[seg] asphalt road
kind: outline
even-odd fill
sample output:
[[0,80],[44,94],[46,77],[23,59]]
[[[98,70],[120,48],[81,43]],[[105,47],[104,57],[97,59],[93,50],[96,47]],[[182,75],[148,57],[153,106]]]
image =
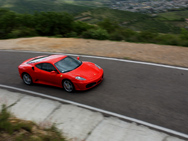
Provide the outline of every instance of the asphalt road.
[[12,52],[0,51],[0,84],[8,85],[24,89],[47,94],[53,96],[88,105],[105,110],[113,112],[148,122],[157,125],[184,133],[188,135],[188,71],[174,69],[154,66],[139,64],[115,61],[108,60],[87,58],[81,57],[81,60],[86,61],[90,61],[96,63],[104,69],[104,81],[98,86],[90,90],[83,92],[77,92],[70,94],[59,88],[41,85],[28,86],[23,83],[19,76],[17,67],[25,60],[29,58],[45,54],[34,53]]

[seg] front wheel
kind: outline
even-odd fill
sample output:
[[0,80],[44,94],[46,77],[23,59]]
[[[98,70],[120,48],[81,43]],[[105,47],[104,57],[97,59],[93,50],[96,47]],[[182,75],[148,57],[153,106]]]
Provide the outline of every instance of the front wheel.
[[31,85],[32,83],[32,79],[30,75],[26,73],[24,73],[23,76],[23,82],[27,85]]
[[74,91],[74,87],[73,83],[69,80],[64,80],[63,82],[63,86],[65,90],[65,91],[70,93]]

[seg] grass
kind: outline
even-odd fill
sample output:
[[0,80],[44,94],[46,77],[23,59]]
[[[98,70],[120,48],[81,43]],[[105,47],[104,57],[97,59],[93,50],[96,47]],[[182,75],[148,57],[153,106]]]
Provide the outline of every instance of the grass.
[[179,11],[167,12],[158,14],[159,16],[164,18],[168,20],[178,20],[182,18],[188,18],[188,10],[183,10],[185,11]]
[[14,117],[7,111],[7,108],[4,104],[0,113],[0,140],[20,141],[25,141],[23,140],[32,141],[66,141],[66,140],[61,134],[55,126],[56,125],[53,125],[49,128],[42,128],[34,123],[34,122],[18,119]]
[[175,11],[171,12],[159,13],[157,17],[155,18],[158,19],[169,24],[172,24],[179,27],[184,28],[188,26],[188,25],[185,21],[185,19],[188,19],[188,10],[184,10],[180,11]]
[[107,19],[112,19],[117,22],[120,23],[134,21],[134,20],[149,18],[149,16],[143,14],[130,12],[126,11],[124,11],[112,9],[101,7],[103,8],[98,8],[90,10],[86,12],[80,14],[77,16],[84,17],[92,17],[91,20],[94,19],[98,20],[96,21],[98,22],[104,19],[109,18]]

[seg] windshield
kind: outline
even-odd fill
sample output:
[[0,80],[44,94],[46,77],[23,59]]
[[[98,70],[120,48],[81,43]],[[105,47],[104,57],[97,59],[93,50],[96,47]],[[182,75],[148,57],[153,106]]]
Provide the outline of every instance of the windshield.
[[59,71],[63,73],[71,71],[79,67],[82,63],[82,62],[73,58],[68,56],[68,57],[65,58],[56,63],[55,64],[55,65]]

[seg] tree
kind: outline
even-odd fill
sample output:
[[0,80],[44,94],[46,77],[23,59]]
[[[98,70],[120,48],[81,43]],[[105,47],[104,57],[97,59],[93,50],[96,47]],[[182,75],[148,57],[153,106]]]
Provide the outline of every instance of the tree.
[[115,22],[108,19],[106,19],[98,23],[98,26],[104,29],[109,33],[111,33],[115,31],[115,30],[119,28],[119,25]]
[[122,40],[131,41],[131,38],[136,35],[136,32],[130,29],[126,28],[120,28],[118,29],[114,32],[112,33],[110,39],[113,40],[121,41]]
[[59,35],[65,35],[67,33],[71,32],[72,28],[73,21],[73,17],[67,13],[62,13],[50,12],[44,13],[46,12],[42,12],[40,13],[36,13],[34,14],[35,24],[35,28],[37,32],[41,35],[46,36]]
[[188,40],[188,31],[186,29],[182,28],[181,31],[180,37],[185,40]]
[[5,11],[3,15],[0,15],[0,38],[6,38],[6,35],[9,33],[18,26],[17,17],[16,13],[9,11]]
[[34,28],[36,21],[35,23],[35,19],[33,15],[29,14],[19,14],[19,17],[18,17],[20,24],[20,26],[32,28]]
[[91,29],[85,32],[83,32],[82,36],[85,38],[93,39],[104,40],[109,39],[109,35],[108,32],[104,29],[99,28],[97,29]]
[[87,23],[79,21],[75,21],[73,24],[73,31],[77,33],[79,35],[83,34],[81,33],[84,32],[92,28],[96,28],[95,27],[94,25],[91,25]]
[[139,42],[153,42],[154,39],[157,35],[158,34],[150,31],[141,31],[138,35],[137,39],[138,39]]

